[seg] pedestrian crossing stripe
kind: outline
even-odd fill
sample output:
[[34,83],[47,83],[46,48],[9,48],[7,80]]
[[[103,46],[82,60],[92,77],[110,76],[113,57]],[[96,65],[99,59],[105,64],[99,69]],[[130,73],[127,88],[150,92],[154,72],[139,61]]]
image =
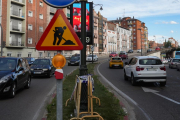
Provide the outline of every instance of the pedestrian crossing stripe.
[[37,44],[36,47],[37,50],[80,50],[84,47],[83,46],[79,38],[69,22],[64,13],[61,9],[58,9],[55,14],[54,16],[45,30]]

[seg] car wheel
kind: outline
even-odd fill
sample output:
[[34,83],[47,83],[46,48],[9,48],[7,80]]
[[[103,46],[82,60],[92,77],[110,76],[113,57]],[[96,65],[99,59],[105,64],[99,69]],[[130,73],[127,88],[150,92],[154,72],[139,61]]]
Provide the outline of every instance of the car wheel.
[[125,71],[124,72],[124,80],[126,80],[127,82],[128,78]]
[[10,91],[10,98],[14,98],[16,93],[16,84],[14,82],[13,84]]
[[177,71],[179,71],[178,67],[177,66]]
[[165,86],[166,84],[166,82],[160,82],[160,86]]
[[112,67],[109,66],[110,70]]
[[169,68],[172,68],[170,66],[169,64]]
[[51,76],[51,72],[49,72],[47,76],[49,78],[51,78],[52,74]]
[[31,80],[29,76],[26,84],[25,87],[27,89],[29,89],[31,84]]
[[136,85],[136,81],[133,74],[131,74],[131,83],[134,87]]
[[68,65],[69,66],[70,66],[69,62]]

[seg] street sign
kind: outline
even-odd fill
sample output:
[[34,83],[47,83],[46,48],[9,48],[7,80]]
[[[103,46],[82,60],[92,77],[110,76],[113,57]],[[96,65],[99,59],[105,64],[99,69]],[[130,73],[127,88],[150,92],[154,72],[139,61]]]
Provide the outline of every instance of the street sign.
[[44,32],[41,37],[36,46],[36,49],[39,50],[79,50],[83,49],[83,46],[79,38],[76,34],[74,30],[66,17],[64,13],[61,9],[58,9]]
[[91,46],[91,50],[93,53],[94,50],[94,46]]
[[44,2],[50,6],[57,8],[61,7],[65,7],[70,5],[76,1],[77,0],[43,0]]

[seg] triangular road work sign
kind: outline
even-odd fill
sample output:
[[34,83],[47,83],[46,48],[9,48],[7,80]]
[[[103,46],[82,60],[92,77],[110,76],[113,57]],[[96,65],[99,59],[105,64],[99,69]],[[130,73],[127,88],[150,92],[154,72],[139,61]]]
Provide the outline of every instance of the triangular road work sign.
[[83,48],[83,46],[79,38],[72,27],[65,15],[63,11],[60,9],[58,9],[44,32],[41,37],[36,46],[36,49],[39,50],[82,50]]

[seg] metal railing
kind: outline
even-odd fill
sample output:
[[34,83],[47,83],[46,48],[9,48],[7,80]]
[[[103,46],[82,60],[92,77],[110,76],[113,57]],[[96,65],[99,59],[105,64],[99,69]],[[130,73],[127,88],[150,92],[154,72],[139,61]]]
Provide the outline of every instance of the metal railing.
[[16,40],[11,42],[10,41],[9,46],[23,46],[21,47],[25,46],[24,43],[24,41],[18,42],[18,40]]
[[11,15],[17,16],[20,17],[25,18],[25,13],[17,11],[18,10],[11,10]]
[[11,0],[14,1],[21,3],[25,3],[25,0]]
[[11,31],[24,32],[25,32],[25,27],[20,27],[16,25],[11,25],[10,28]]

